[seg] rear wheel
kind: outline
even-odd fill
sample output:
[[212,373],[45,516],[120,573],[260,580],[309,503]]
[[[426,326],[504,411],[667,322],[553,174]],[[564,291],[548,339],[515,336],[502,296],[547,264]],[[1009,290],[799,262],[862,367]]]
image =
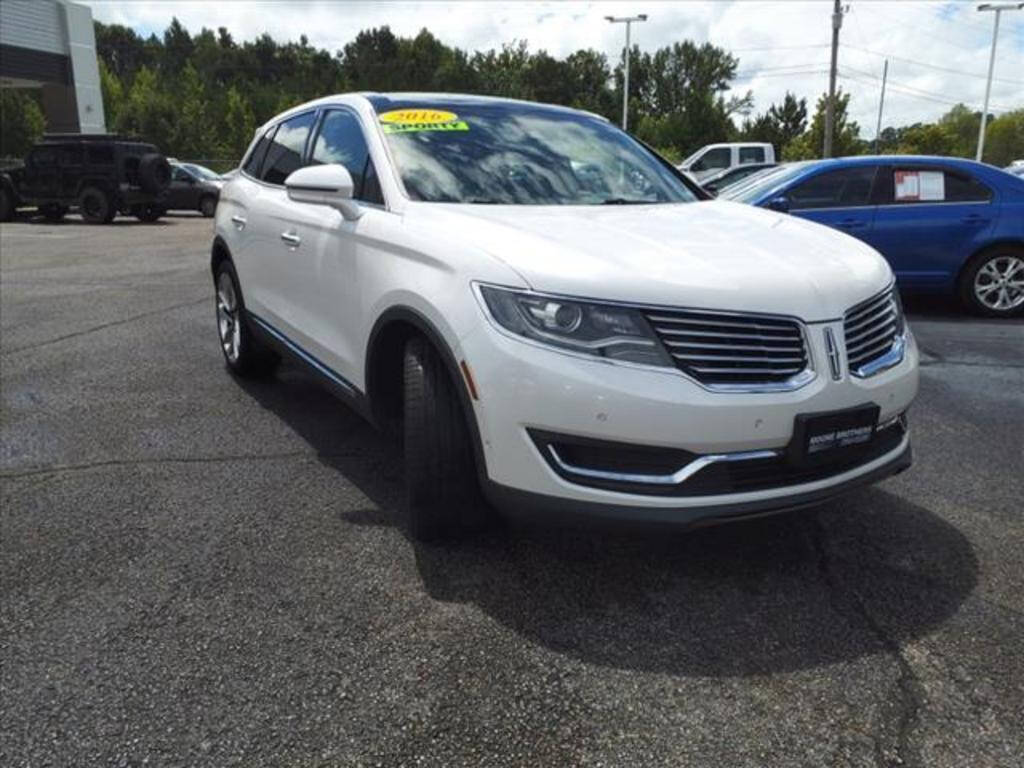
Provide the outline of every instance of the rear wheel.
[[96,187],[86,187],[79,196],[79,211],[84,221],[91,224],[109,223],[113,219],[116,212],[112,201],[106,192]]
[[217,201],[212,195],[206,195],[200,201],[199,206],[199,210],[204,217],[213,217],[216,211]]
[[1001,245],[992,248],[974,257],[965,268],[960,280],[960,293],[962,301],[977,313],[992,317],[1009,317],[1024,313],[1024,248],[1011,245]]
[[157,205],[148,204],[138,206],[132,210],[133,214],[140,220],[147,223],[157,221],[164,213],[163,208]]
[[488,521],[488,509],[480,493],[467,420],[453,381],[438,352],[422,337],[414,337],[406,343],[404,358],[404,444],[407,491],[407,521],[410,533],[416,540],[433,541],[457,536],[481,527]]
[[278,363],[277,355],[263,345],[253,334],[246,318],[243,299],[234,268],[230,261],[224,261],[218,266],[215,278],[217,327],[222,352],[229,368],[239,376],[256,378],[271,373]]

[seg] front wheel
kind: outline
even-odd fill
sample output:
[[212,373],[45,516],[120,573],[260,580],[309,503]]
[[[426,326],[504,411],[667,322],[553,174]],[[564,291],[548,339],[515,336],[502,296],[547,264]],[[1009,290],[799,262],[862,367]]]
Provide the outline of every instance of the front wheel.
[[404,445],[407,491],[407,523],[412,537],[421,541],[435,541],[456,536],[481,527],[488,521],[488,510],[479,490],[470,434],[465,414],[453,381],[439,354],[424,337],[414,337],[407,342],[404,355]]
[[1009,317],[1024,313],[1024,248],[1007,245],[995,247],[978,255],[968,263],[960,279],[960,292],[962,301],[977,313],[992,317]]
[[235,373],[243,377],[254,378],[267,375],[273,371],[279,361],[277,355],[263,345],[253,334],[246,318],[244,304],[236,273],[230,261],[224,261],[218,266],[215,279],[216,293],[216,319],[221,349],[228,367]]

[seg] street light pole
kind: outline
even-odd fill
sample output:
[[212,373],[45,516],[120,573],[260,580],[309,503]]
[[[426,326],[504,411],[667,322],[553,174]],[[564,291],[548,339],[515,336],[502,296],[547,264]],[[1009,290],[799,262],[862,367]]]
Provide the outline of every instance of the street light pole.
[[981,118],[977,148],[976,161],[982,162],[989,101],[994,65],[1000,18],[1001,12],[1005,10],[1019,10],[1024,9],[1024,2],[1014,2],[1001,4],[985,3],[978,6],[977,11],[995,11],[993,35],[984,102]]
[[626,38],[624,60],[624,90],[622,124],[622,129],[627,131],[628,119],[629,70],[630,68],[630,38],[631,24],[634,22],[642,22],[648,19],[647,14],[641,14],[631,17],[618,17],[606,16],[605,19],[612,23],[624,23],[626,26]]

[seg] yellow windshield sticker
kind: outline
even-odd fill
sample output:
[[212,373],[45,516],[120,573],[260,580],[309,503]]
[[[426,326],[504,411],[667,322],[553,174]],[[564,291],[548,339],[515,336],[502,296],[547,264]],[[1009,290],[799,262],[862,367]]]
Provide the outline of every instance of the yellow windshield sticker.
[[458,120],[458,116],[454,113],[446,110],[422,109],[399,109],[379,114],[379,119],[383,133],[397,133],[427,131],[468,131],[470,126],[464,121]]

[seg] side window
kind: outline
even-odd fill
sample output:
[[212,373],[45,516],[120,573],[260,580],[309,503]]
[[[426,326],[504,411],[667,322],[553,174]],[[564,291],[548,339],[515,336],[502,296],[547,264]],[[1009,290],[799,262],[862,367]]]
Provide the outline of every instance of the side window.
[[869,204],[872,187],[876,170],[874,166],[862,166],[826,172],[815,176],[789,190],[787,194],[791,210],[863,206]]
[[690,169],[694,171],[702,171],[714,169],[721,169],[728,168],[731,164],[731,149],[728,147],[719,147],[708,151],[697,160]]
[[988,202],[993,195],[988,187],[968,175],[957,172],[932,168],[895,168],[892,173],[892,198],[894,203],[901,204],[955,202]]
[[739,164],[756,163],[761,163],[765,162],[765,151],[763,147],[741,147],[739,150]]
[[261,169],[260,178],[267,183],[281,185],[290,174],[301,167],[304,148],[315,116],[312,111],[292,118],[280,124],[271,142]]
[[946,200],[952,202],[987,202],[991,200],[992,194],[990,189],[982,183],[971,177],[948,171],[944,171],[944,179]]
[[87,162],[92,165],[110,165],[114,164],[114,149],[110,146],[88,146],[86,152]]
[[47,148],[40,148],[32,152],[30,160],[30,164],[36,168],[49,168],[56,165],[56,153],[53,149]]
[[172,181],[188,182],[191,178],[189,174],[182,168],[178,166],[174,166],[172,172]]
[[76,166],[82,164],[83,156],[83,152],[81,146],[75,145],[68,145],[61,148],[60,152],[59,161],[62,166]]
[[353,180],[355,198],[366,202],[383,203],[379,182],[376,175],[359,121],[352,113],[341,110],[332,110],[325,113],[312,153],[311,164],[341,164],[348,170]]
[[243,169],[245,173],[255,178],[259,178],[259,172],[262,161],[270,142],[274,129],[272,129],[260,137],[245,163]]

